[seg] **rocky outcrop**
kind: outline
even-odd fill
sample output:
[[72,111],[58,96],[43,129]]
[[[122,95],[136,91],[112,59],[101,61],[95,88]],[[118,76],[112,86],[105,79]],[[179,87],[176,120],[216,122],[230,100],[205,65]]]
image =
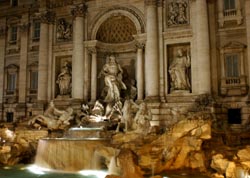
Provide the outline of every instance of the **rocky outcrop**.
[[250,146],[246,146],[244,149],[240,149],[237,153],[233,158],[234,159],[230,160],[224,157],[224,155],[220,154],[216,154],[212,157],[211,168],[212,168],[218,172],[215,175],[214,173],[214,177],[219,177],[225,175],[226,175],[227,178],[239,178],[246,177],[249,175],[250,165]]
[[39,133],[34,132],[30,131],[18,131],[14,132],[10,130],[7,128],[1,128],[0,131],[0,164],[9,165],[14,165],[25,159],[32,159],[30,158],[34,157],[37,143],[38,139],[44,137],[48,135],[47,131],[38,131]]
[[206,169],[204,161],[205,161],[205,157],[201,147],[204,140],[211,138],[211,122],[209,117],[205,117],[201,114],[195,114],[191,116],[178,122],[170,129],[161,135],[153,133],[147,135],[143,134],[139,134],[134,132],[120,133],[115,134],[112,139],[114,145],[115,145],[121,149],[127,148],[131,150],[137,155],[138,159],[138,164],[143,171],[147,174],[158,174],[168,170],[176,170],[186,168],[197,169],[203,171]]

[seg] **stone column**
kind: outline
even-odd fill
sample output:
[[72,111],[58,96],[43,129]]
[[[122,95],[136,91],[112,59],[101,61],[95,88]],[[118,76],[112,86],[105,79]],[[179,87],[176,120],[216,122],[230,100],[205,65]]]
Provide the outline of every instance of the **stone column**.
[[158,34],[157,13],[157,1],[155,0],[145,0],[146,6],[146,16],[147,22],[146,29],[147,37],[146,41],[145,58],[145,83],[146,95],[146,99],[151,100],[159,100],[159,59],[158,48],[159,44],[158,39]]
[[91,55],[91,102],[93,103],[95,102],[97,98],[96,99],[97,95],[97,53],[96,48],[92,48],[90,49]]
[[225,70],[224,57],[224,50],[222,50],[220,51],[220,55],[221,63],[220,61],[221,67],[221,78],[224,79],[225,77]]
[[245,6],[246,22],[246,27],[247,39],[246,37],[247,41],[247,46],[249,46],[245,49],[247,49],[247,58],[248,68],[247,72],[249,73],[247,73],[248,79],[248,86],[250,83],[250,72],[249,68],[250,64],[250,7],[249,9],[250,5],[250,0],[246,0],[245,2]]
[[3,100],[4,88],[4,73],[5,57],[5,52],[6,42],[5,38],[7,33],[6,32],[6,18],[1,18],[0,21],[0,94],[1,92],[0,99],[0,121],[3,120],[2,107]]
[[86,11],[86,6],[83,4],[74,7],[71,12],[74,18],[73,38],[73,48],[72,67],[72,98],[74,99],[78,99],[82,100],[83,98],[84,92],[83,94],[84,86],[84,37],[84,18]]
[[210,69],[210,59],[209,38],[208,17],[207,7],[207,3],[206,0],[196,0],[196,4],[197,16],[196,25],[197,53],[197,58],[199,69],[198,68],[199,74],[198,73],[199,77],[198,76],[199,84],[199,91],[198,89],[199,94],[203,94],[206,93],[210,94],[211,92],[211,81],[210,74],[211,76]]
[[18,94],[19,99],[19,103],[25,103],[26,99],[26,95],[27,91],[26,92],[27,81],[27,77],[26,79],[27,73],[27,67],[28,49],[28,34],[29,26],[28,21],[29,23],[29,18],[28,14],[24,14],[22,17],[21,23],[19,27],[21,35],[20,55],[19,81]]
[[136,75],[137,85],[137,100],[143,100],[144,98],[144,72],[143,68],[144,70],[143,54],[143,49],[145,45],[141,43],[139,43],[136,45],[137,49],[137,60],[136,67],[137,71]]
[[39,51],[39,58],[38,73],[39,71],[38,80],[38,101],[46,101],[48,97],[48,61],[49,55],[48,57],[49,45],[49,23],[53,23],[55,19],[55,15],[54,13],[49,11],[45,11],[40,14],[41,16],[40,36]]
[[220,27],[223,27],[224,25],[224,15],[223,10],[224,12],[224,6],[223,8],[224,4],[224,1],[223,0],[219,0],[218,2],[217,0],[218,10],[218,20]]
[[54,72],[52,65],[53,67],[53,42],[54,38],[52,37],[54,37],[53,33],[54,25],[55,24],[51,23],[49,25],[49,33],[48,31],[49,38],[48,47],[49,45],[48,56],[48,87],[47,89],[48,93],[47,97],[48,101],[52,100],[54,98],[52,98],[54,91],[52,88],[54,82],[53,77],[53,70]]

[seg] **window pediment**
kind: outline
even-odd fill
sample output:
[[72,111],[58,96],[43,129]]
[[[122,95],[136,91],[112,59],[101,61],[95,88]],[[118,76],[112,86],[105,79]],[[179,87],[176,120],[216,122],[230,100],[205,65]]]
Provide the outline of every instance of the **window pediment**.
[[226,50],[227,49],[242,49],[246,47],[246,45],[242,43],[236,41],[232,41],[230,42],[225,45],[224,45],[222,49]]

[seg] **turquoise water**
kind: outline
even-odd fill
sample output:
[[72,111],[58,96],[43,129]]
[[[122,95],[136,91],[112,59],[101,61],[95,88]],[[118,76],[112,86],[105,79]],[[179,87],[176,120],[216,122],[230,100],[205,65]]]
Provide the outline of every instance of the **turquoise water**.
[[[32,166],[22,165],[17,165],[19,166],[10,167],[6,166],[4,167],[0,167],[0,178],[105,178],[106,174],[106,172],[102,171],[97,172],[91,171],[85,171],[77,173],[57,173],[53,172],[43,171],[36,167]],[[191,174],[185,173],[172,173],[168,175],[163,176],[165,177],[163,178],[208,178],[208,177],[200,175]]]

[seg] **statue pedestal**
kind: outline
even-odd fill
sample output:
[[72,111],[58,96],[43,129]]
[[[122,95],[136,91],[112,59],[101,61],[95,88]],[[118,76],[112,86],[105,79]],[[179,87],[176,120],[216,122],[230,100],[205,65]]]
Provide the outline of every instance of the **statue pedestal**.
[[70,99],[71,98],[70,95],[57,95],[56,99],[61,100]]
[[169,93],[173,94],[177,94],[190,93],[190,91],[188,90],[174,90]]

